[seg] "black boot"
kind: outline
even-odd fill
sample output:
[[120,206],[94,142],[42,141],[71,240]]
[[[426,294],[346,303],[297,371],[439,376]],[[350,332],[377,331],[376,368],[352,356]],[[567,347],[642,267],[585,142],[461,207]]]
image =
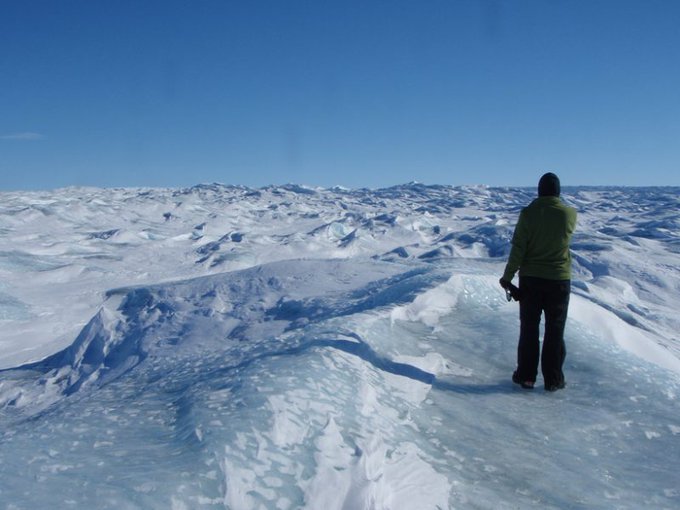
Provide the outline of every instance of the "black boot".
[[512,377],[512,381],[517,384],[519,384],[522,388],[527,389],[533,389],[535,384],[534,381],[524,381],[520,380],[518,376],[517,371],[514,371]]

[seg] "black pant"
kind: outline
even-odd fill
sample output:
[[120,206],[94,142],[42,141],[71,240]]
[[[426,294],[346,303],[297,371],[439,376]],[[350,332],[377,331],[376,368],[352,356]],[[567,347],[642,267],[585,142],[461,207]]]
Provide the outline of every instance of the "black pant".
[[566,349],[563,335],[567,317],[571,285],[569,280],[550,280],[526,276],[520,278],[521,299],[520,304],[520,335],[518,347],[518,362],[517,375],[521,381],[536,381],[540,349],[539,342],[539,328],[542,312],[545,312],[545,331],[541,356],[541,366],[545,386],[558,385],[564,383],[562,368],[566,355]]

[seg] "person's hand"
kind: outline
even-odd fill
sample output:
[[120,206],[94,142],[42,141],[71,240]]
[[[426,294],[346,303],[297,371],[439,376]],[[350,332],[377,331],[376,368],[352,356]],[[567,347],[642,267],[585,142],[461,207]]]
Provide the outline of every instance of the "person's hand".
[[516,301],[520,301],[521,297],[521,293],[519,289],[509,281],[503,278],[499,279],[499,283],[504,290],[505,290],[508,301],[511,301],[512,298]]

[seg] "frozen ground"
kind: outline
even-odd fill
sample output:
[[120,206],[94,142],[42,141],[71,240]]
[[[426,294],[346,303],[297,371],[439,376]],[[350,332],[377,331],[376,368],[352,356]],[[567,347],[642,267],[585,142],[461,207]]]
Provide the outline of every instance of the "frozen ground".
[[678,189],[566,188],[563,199],[579,209],[578,232],[574,239],[574,288],[567,331],[567,390],[555,393],[521,391],[508,381],[514,365],[518,321],[516,303],[507,303],[498,285],[518,211],[534,197],[530,189],[456,188],[413,184],[380,190],[322,190],[293,186],[252,189],[214,185],[181,190],[124,190],[68,189],[46,193],[0,193],[0,508],[100,508],[358,509],[680,508],[680,336],[680,201]]

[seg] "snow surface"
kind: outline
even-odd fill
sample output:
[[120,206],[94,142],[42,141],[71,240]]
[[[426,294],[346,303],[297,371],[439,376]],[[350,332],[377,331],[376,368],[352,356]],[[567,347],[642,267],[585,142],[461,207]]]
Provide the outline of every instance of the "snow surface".
[[680,508],[680,316],[680,189],[566,188],[563,199],[579,210],[578,229],[573,241],[574,282],[567,332],[566,390],[554,393],[521,390],[509,381],[515,360],[518,320],[517,303],[507,303],[497,283],[509,251],[509,241],[520,209],[534,198],[534,189],[408,185],[379,190],[313,189],[294,185],[254,189],[209,184],[186,189],[66,189],[48,192],[0,193],[0,508],[343,509]]

